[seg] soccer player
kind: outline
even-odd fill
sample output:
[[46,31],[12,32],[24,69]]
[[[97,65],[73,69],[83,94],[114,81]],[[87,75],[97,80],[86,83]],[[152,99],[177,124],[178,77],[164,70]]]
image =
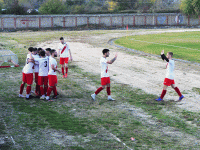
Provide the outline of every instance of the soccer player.
[[32,59],[30,59],[30,53],[32,53],[34,55],[36,53],[34,48],[33,47],[29,47],[28,49],[29,53],[27,56],[26,61],[26,63],[22,71],[22,83],[20,87],[20,92],[19,97],[25,97],[22,95],[25,84],[26,83],[27,83],[26,94],[26,98],[27,100],[33,97],[31,94],[30,96],[31,86],[33,82],[33,68],[34,64]]
[[[39,63],[37,62],[35,62],[34,65],[35,81],[36,85],[35,92],[36,96],[40,96],[40,86],[38,84],[38,79],[39,67]],[[38,50],[39,49],[35,48],[36,54],[31,56],[35,59],[36,59],[40,58],[38,52]]]
[[161,57],[162,59],[167,61],[167,63],[166,70],[167,68],[166,78],[164,79],[164,83],[163,90],[160,97],[155,100],[158,101],[162,101],[167,91],[167,87],[170,86],[176,91],[179,96],[179,101],[181,101],[184,97],[181,93],[178,87],[176,87],[174,80],[174,70],[175,64],[173,59],[172,58],[173,54],[172,52],[168,52],[167,55],[167,57],[165,56],[164,51],[164,49],[161,53]]
[[57,91],[56,87],[57,85],[57,81],[56,70],[59,73],[61,73],[61,71],[57,69],[57,63],[54,57],[57,57],[57,53],[56,50],[53,49],[50,51],[51,55],[49,58],[49,70],[48,74],[49,86],[47,92],[46,100],[52,101],[54,100],[50,100],[50,97],[49,99],[52,89],[54,93],[53,99],[56,99],[57,97]]
[[[40,92],[42,96],[41,95],[40,99],[45,99],[45,95],[47,91],[48,85],[48,67],[49,63],[48,59],[45,55],[45,51],[43,50],[41,50],[39,54],[41,58],[32,58],[32,54],[31,57],[35,62],[38,62],[39,66],[38,84],[40,87]],[[44,84],[44,89],[43,87]]]
[[95,99],[96,95],[100,92],[106,87],[107,87],[107,91],[108,99],[109,100],[113,101],[116,100],[111,97],[110,84],[110,78],[108,72],[108,64],[112,64],[117,58],[117,52],[115,56],[112,60],[109,60],[109,61],[105,58],[108,57],[109,57],[109,49],[103,49],[102,54],[103,52],[103,58],[102,56],[100,60],[101,70],[101,84],[102,86],[97,89],[94,94],[91,95],[92,98],[95,102]]
[[[68,72],[68,67],[69,55],[70,53],[70,59],[72,62],[72,57],[70,49],[69,44],[68,45],[65,41],[64,43],[64,38],[62,37],[61,36],[60,41],[61,43],[59,45],[58,56],[60,56],[60,61],[63,77],[63,78],[67,78]],[[64,65],[65,67],[66,73],[64,73]]]

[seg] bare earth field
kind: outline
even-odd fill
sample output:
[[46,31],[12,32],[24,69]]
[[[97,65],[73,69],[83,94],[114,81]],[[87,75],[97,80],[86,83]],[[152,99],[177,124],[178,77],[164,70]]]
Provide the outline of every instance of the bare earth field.
[[[113,58],[116,52],[118,52],[118,57],[115,63],[109,66],[109,73],[111,77],[112,82],[116,82],[131,85],[132,87],[139,88],[143,90],[147,93],[154,94],[160,96],[161,90],[162,92],[163,81],[165,77],[165,72],[166,62],[164,62],[159,58],[154,56],[141,54],[131,53],[122,49],[121,49],[109,44],[108,41],[113,38],[117,38],[128,35],[154,34],[168,32],[200,31],[200,29],[169,29],[171,30],[142,31],[133,32],[128,34],[124,31],[116,33],[115,32],[106,34],[92,35],[89,37],[84,37],[73,39],[65,39],[69,44],[71,49],[74,63],[88,72],[100,75],[100,66],[99,61],[102,54],[102,49],[107,48],[111,49],[111,54],[109,59]],[[200,101],[199,100],[200,98],[199,93],[194,90],[195,88],[199,88],[200,82],[200,66],[197,64],[185,62],[175,61],[175,82],[185,97],[182,101],[176,104],[176,106],[190,111],[199,112]],[[178,96],[174,90],[170,86],[164,99],[165,101],[174,100],[178,100]],[[57,41],[48,41],[44,43],[38,43],[38,47],[48,48],[47,47],[58,49],[59,40]],[[95,91],[97,87],[90,87]]]

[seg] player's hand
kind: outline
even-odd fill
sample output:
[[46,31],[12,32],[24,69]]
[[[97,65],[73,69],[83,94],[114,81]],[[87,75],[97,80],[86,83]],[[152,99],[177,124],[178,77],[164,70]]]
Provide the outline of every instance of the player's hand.
[[72,57],[70,57],[70,60],[73,61]]
[[58,73],[61,74],[61,72],[62,71],[58,70]]
[[164,50],[162,50],[161,53],[162,56],[164,54]]

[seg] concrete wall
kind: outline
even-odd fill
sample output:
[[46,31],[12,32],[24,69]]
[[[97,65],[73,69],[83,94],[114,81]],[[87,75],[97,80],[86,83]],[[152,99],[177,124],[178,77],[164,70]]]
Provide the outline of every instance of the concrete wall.
[[0,15],[0,27],[2,30],[7,29],[13,29],[34,28],[61,27],[65,28],[70,27],[75,27],[83,25],[88,25],[92,24],[110,26],[114,27],[127,26],[125,25],[134,26],[159,26],[161,25],[166,26],[191,25],[200,25],[200,17],[198,18],[194,18],[185,16],[181,14],[171,13],[159,13],[155,14],[112,14],[90,15]]

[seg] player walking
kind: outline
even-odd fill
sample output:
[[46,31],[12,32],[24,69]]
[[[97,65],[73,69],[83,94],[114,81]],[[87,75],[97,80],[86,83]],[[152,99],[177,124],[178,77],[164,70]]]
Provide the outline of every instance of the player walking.
[[33,47],[29,47],[28,52],[29,50],[29,54],[28,54],[26,59],[26,63],[22,71],[22,83],[20,87],[20,92],[19,97],[25,97],[22,95],[25,84],[26,83],[27,83],[26,94],[26,99],[29,99],[33,97],[31,94],[30,96],[31,86],[33,82],[33,68],[34,64],[32,59],[30,57],[30,53],[32,53],[34,55],[36,53],[34,48]]
[[[34,59],[35,62],[38,62],[39,66],[38,84],[40,87],[40,92],[42,96],[41,95],[40,99],[45,99],[45,95],[47,91],[48,85],[48,69],[49,63],[48,59],[45,55],[45,51],[43,50],[41,50],[39,54],[41,58],[31,58]],[[43,87],[44,84],[44,89]]]
[[[67,78],[68,71],[68,67],[69,55],[70,53],[70,59],[72,62],[72,57],[70,49],[69,44],[68,45],[65,41],[64,43],[64,39],[62,36],[60,39],[61,44],[60,42],[59,47],[58,56],[60,56],[60,61],[63,77],[63,78]],[[64,73],[64,65],[65,67],[66,73]]]
[[113,101],[116,100],[111,97],[110,84],[110,78],[108,72],[108,64],[112,64],[117,58],[117,52],[114,58],[111,60],[109,61],[105,58],[108,57],[109,57],[109,49],[103,49],[103,52],[102,50],[103,55],[100,60],[101,70],[101,84],[102,86],[97,89],[94,94],[91,95],[92,99],[95,100],[96,95],[100,92],[106,87],[107,87],[107,91],[108,99],[109,100]]
[[[47,92],[46,100],[50,100],[49,96],[50,96],[52,89],[54,93],[54,94],[53,98],[56,99],[57,97],[57,90],[56,88],[57,84],[57,80],[56,71],[58,71],[58,73],[61,73],[60,70],[57,69],[57,63],[54,57],[57,57],[57,53],[56,50],[53,49],[50,51],[51,55],[49,58],[49,70],[48,74],[49,86]],[[51,101],[53,101],[52,99]]]
[[175,64],[173,59],[172,58],[173,54],[172,52],[168,52],[167,55],[167,57],[165,56],[164,51],[164,49],[161,53],[161,57],[162,59],[167,61],[168,62],[166,68],[167,70],[166,77],[163,84],[164,84],[163,89],[163,90],[160,97],[157,99],[155,100],[158,101],[162,101],[167,91],[167,87],[170,86],[176,91],[179,96],[179,101],[181,101],[184,97],[181,93],[178,87],[176,87],[174,80],[174,70]]

